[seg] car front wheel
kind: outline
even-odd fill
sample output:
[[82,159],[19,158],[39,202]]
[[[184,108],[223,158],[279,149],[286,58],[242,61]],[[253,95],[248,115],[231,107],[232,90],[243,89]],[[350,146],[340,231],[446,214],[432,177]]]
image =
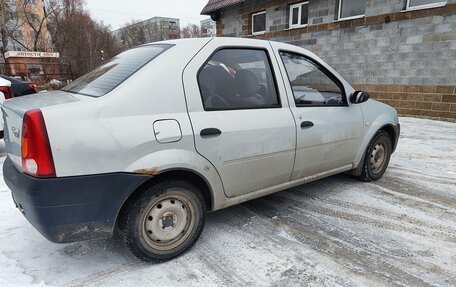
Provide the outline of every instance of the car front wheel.
[[202,197],[198,190],[191,182],[175,179],[166,179],[150,187],[134,201],[127,208],[122,229],[124,243],[133,254],[140,259],[149,262],[158,262],[168,260],[180,255],[192,247],[203,230],[205,218],[205,205]]
[[364,181],[371,181],[380,179],[383,175],[387,168],[390,160],[392,149],[392,142],[390,137],[388,133],[381,131],[375,136],[367,150],[363,165],[362,174],[361,172],[360,178]]

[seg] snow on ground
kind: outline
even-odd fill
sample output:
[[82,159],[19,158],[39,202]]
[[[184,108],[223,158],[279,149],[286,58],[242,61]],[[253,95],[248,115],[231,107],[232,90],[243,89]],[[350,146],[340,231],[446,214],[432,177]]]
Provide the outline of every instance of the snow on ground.
[[[152,265],[137,261],[114,239],[59,245],[49,242],[36,231],[13,205],[10,192],[1,179],[0,184],[0,286],[172,286],[176,285],[195,286],[389,286],[456,286],[456,123],[407,118],[401,118],[402,133],[398,148],[384,177],[375,183],[364,183],[344,175],[335,176],[210,214],[203,234],[194,248],[183,256],[167,263]],[[5,158],[4,146],[0,145],[1,164]]]

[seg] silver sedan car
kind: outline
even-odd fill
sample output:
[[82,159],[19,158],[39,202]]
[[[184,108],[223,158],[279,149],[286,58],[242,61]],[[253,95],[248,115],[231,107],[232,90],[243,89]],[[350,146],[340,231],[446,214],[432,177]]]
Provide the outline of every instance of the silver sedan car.
[[377,180],[382,176],[396,147],[400,131],[397,113],[392,107],[372,100],[365,91],[356,91],[334,70],[314,54],[302,48],[277,42],[232,38],[206,38],[200,39],[166,41],[141,46],[122,53],[59,91],[45,92],[38,96],[26,96],[5,101],[2,105],[5,128],[5,141],[8,156],[3,168],[5,181],[12,191],[14,203],[35,228],[51,241],[61,243],[111,237],[115,230],[119,230],[128,249],[140,259],[151,262],[167,260],[182,254],[193,245],[203,230],[206,213],[339,173],[348,172],[365,181]]

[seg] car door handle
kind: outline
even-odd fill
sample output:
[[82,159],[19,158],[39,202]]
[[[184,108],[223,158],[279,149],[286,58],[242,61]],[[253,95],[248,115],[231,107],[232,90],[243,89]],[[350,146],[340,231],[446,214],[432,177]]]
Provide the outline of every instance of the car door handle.
[[301,123],[301,128],[303,129],[310,128],[314,126],[314,123],[310,121],[305,121]]
[[207,128],[202,130],[201,129],[200,136],[203,137],[217,136],[220,135],[222,133],[219,129],[215,128]]

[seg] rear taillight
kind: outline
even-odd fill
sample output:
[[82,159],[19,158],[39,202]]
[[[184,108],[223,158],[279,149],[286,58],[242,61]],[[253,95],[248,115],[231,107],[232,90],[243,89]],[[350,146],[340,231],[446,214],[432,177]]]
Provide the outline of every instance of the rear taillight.
[[1,88],[0,86],[0,92],[2,92],[4,94],[5,100],[10,99],[13,97],[13,92],[11,88],[9,87],[2,86]]
[[23,120],[21,148],[22,163],[23,171],[33,176],[40,177],[54,177],[56,176],[54,163],[50,146],[47,132],[42,112],[38,108],[25,113]]
[[37,85],[36,87],[36,84],[31,83],[27,85],[29,86],[28,87],[31,89],[36,89]]

